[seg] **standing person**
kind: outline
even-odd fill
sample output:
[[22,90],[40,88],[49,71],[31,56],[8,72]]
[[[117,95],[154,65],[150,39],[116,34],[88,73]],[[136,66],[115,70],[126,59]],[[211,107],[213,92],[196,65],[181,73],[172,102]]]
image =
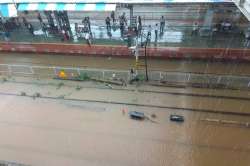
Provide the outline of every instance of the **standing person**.
[[32,25],[33,24],[28,23],[28,26],[27,27],[29,31],[33,36],[34,34],[34,29]]
[[128,31],[126,37],[127,35],[127,46],[130,47],[132,46],[133,32],[132,28],[130,27],[128,27]]
[[75,23],[75,33],[78,39],[79,35],[79,30],[78,23]]
[[107,32],[110,32],[111,30],[111,22],[110,24],[111,21],[109,17],[108,16],[105,20],[106,24]]
[[28,27],[28,23],[25,17],[21,18],[23,19],[23,23],[25,27]]
[[248,48],[250,44],[250,31],[249,28],[245,34],[245,40],[244,47]]
[[87,23],[90,34],[91,34],[91,26],[90,19],[91,18],[87,17]]
[[7,42],[11,41],[10,40],[10,32],[7,30],[8,31],[4,32],[4,40]]
[[19,17],[17,17],[16,20],[17,27],[20,28],[21,27],[21,23],[20,22]]
[[123,24],[125,24],[123,19],[122,18],[121,16],[120,19],[120,27],[121,37],[125,36],[124,35],[125,25]]
[[87,18],[86,16],[82,22],[84,26],[83,30],[85,33],[89,31],[88,20],[87,22]]
[[91,46],[91,41],[90,36],[91,38],[90,33],[91,32],[89,32],[85,34],[85,39],[88,45]]
[[163,34],[164,33],[165,21],[164,16],[161,16],[160,23],[160,33]]
[[191,36],[196,35],[198,35],[198,29],[199,31],[198,23],[196,22],[194,22],[193,25]]
[[123,21],[125,25],[127,25],[127,21],[125,12],[124,11],[121,17],[121,18]]
[[47,27],[45,23],[42,23],[42,30],[46,37],[48,37]]
[[115,12],[113,10],[111,13],[111,18],[114,25],[115,22]]
[[66,37],[66,33],[64,29],[61,30],[62,37],[62,41],[66,41],[67,40]]
[[138,22],[141,27],[142,25],[142,23],[141,16],[138,16]]
[[39,12],[38,11],[37,17],[41,25],[42,25],[43,21],[41,16]]
[[137,27],[138,35],[141,36],[142,27],[141,16],[138,16]]
[[158,25],[157,23],[155,26],[155,45],[157,43],[158,39],[158,28],[159,30]]
[[151,40],[151,34],[152,28],[150,24],[148,28],[147,39],[150,44]]

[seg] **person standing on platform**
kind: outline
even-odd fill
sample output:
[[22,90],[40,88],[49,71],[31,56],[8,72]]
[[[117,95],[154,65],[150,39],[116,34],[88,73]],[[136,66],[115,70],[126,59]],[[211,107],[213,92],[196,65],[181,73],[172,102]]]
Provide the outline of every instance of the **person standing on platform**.
[[25,17],[21,18],[23,19],[23,23],[26,28],[28,27],[28,23]]
[[158,30],[159,28],[157,23],[155,26],[155,46],[157,44],[158,40]]
[[77,38],[79,38],[79,28],[78,23],[75,23],[75,33]]
[[111,13],[111,18],[114,25],[115,22],[115,12],[113,10]]
[[121,37],[125,36],[124,35],[125,25],[124,18],[123,20],[121,16],[120,19],[120,27]]
[[89,32],[85,34],[85,39],[88,45],[91,47],[91,37],[90,32]]
[[248,32],[245,33],[245,40],[244,47],[248,48],[250,44],[250,29],[246,31]]
[[32,25],[33,24],[28,23],[28,27],[27,27],[29,31],[33,36],[34,34],[34,29]]
[[194,22],[192,31],[191,36],[195,35],[196,37],[198,35],[199,27],[197,22]]
[[87,23],[90,34],[92,33],[91,28],[90,18],[88,16],[87,19]]
[[42,30],[46,38],[47,37],[48,37],[47,27],[45,23],[42,23]]
[[109,17],[108,17],[105,19],[107,31],[108,33],[111,32],[111,22],[110,24],[111,21]]
[[149,45],[151,41],[151,39],[152,33],[151,35],[152,28],[150,24],[148,28],[147,38]]
[[142,17],[138,16],[137,21],[137,26],[138,36],[141,36],[142,29],[142,25],[141,18]]
[[4,40],[7,42],[11,41],[10,40],[10,33],[11,32],[8,31],[4,32]]
[[41,16],[39,12],[38,11],[37,17],[42,27],[42,25],[43,21]]
[[122,19],[124,23],[124,25],[127,25],[127,21],[125,12],[124,11],[121,17],[121,21]]
[[160,34],[163,34],[164,32],[165,25],[165,21],[164,16],[161,16],[160,23]]

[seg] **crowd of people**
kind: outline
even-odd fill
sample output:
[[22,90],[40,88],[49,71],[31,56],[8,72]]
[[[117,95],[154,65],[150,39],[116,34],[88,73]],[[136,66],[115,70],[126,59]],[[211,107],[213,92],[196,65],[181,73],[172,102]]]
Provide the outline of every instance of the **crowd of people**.
[[110,18],[108,15],[105,20],[107,33],[111,38],[112,34],[111,31],[113,26],[113,30],[114,30],[118,27],[119,27],[121,36],[123,38],[128,38],[128,42],[130,37],[137,37],[146,36],[151,42],[151,35],[153,29],[154,31],[155,35],[155,42],[157,42],[159,36],[163,35],[164,34],[165,22],[166,22],[164,16],[161,16],[160,21],[159,23],[156,23],[154,27],[150,25],[147,26],[142,24],[142,20],[141,16],[136,16],[134,21],[128,25],[128,20],[125,13],[124,13],[116,19],[115,14],[116,13],[112,12]]
[[[125,12],[118,16],[113,10],[108,17],[105,18],[104,23],[106,27],[107,36],[111,38],[112,37],[112,33],[119,29],[121,38],[128,41],[128,46],[131,46],[132,39],[139,38],[147,38],[148,42],[152,42],[152,35],[154,38],[154,42],[156,45],[160,37],[164,35],[165,30],[166,26],[166,20],[163,15],[157,21],[150,25],[144,22],[144,24],[141,16],[132,17],[132,20],[128,19]],[[81,23],[75,23],[74,28],[74,33],[72,31],[67,14],[67,12],[61,11],[45,11],[44,14],[47,18],[46,22],[38,11],[37,14],[37,19],[40,24],[40,28],[45,36],[47,37],[51,34],[55,34],[61,38],[61,41],[69,41],[74,38],[74,35],[79,39],[85,39],[87,44],[91,46],[93,38],[93,33],[91,27],[91,21],[90,17],[84,17]],[[12,31],[21,27],[25,29],[33,36],[35,35],[35,29],[31,22],[27,21],[25,15],[16,18],[4,19],[0,19],[0,30],[4,36],[5,41],[9,41]],[[217,33],[224,33],[231,32],[234,27],[229,20],[225,20],[219,22],[212,27],[212,31],[213,35]],[[191,36],[197,36],[200,32],[200,26],[198,22],[194,22],[192,26]],[[244,46],[250,46],[250,29],[244,33],[246,42],[245,42]],[[56,22],[54,22],[54,17]]]

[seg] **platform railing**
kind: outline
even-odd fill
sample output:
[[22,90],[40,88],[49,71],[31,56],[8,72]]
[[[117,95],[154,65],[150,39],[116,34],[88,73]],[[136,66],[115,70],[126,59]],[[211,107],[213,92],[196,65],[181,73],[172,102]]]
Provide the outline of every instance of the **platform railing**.
[[[100,79],[112,79],[116,78],[128,82],[131,77],[130,71],[126,70],[99,69],[97,68],[87,68],[52,66],[33,66],[27,65],[5,64],[0,64],[0,74],[8,76],[22,76],[44,78],[57,78],[62,70],[68,78],[74,78],[83,74],[88,76],[88,77]],[[149,70],[149,80],[174,85],[174,84],[189,85],[200,87],[216,87],[221,88],[242,89],[240,88],[246,89],[250,89],[250,75],[239,76],[231,74],[216,74],[196,73],[188,72],[166,71],[155,71]],[[145,77],[145,70],[139,70],[138,75]]]

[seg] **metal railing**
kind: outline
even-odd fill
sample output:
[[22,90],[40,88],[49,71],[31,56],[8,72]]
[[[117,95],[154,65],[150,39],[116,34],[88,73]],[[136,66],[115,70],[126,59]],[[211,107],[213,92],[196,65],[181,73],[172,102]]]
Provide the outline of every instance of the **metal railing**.
[[[54,78],[59,76],[59,72],[64,71],[68,78],[76,77],[82,75],[87,75],[88,77],[102,79],[113,79],[115,74],[115,78],[121,79],[127,82],[130,80],[131,76],[130,71],[122,70],[99,69],[95,68],[85,68],[71,67],[49,66],[31,66],[27,65],[5,64],[0,64],[0,74],[4,75],[19,76],[39,77]],[[192,85],[190,84],[198,85],[202,87],[209,87],[209,86],[238,89],[250,89],[250,76],[243,76],[220,74],[208,74],[198,73],[166,71],[148,71],[149,81],[157,81],[175,84]],[[145,77],[145,70],[138,70],[138,75]]]

